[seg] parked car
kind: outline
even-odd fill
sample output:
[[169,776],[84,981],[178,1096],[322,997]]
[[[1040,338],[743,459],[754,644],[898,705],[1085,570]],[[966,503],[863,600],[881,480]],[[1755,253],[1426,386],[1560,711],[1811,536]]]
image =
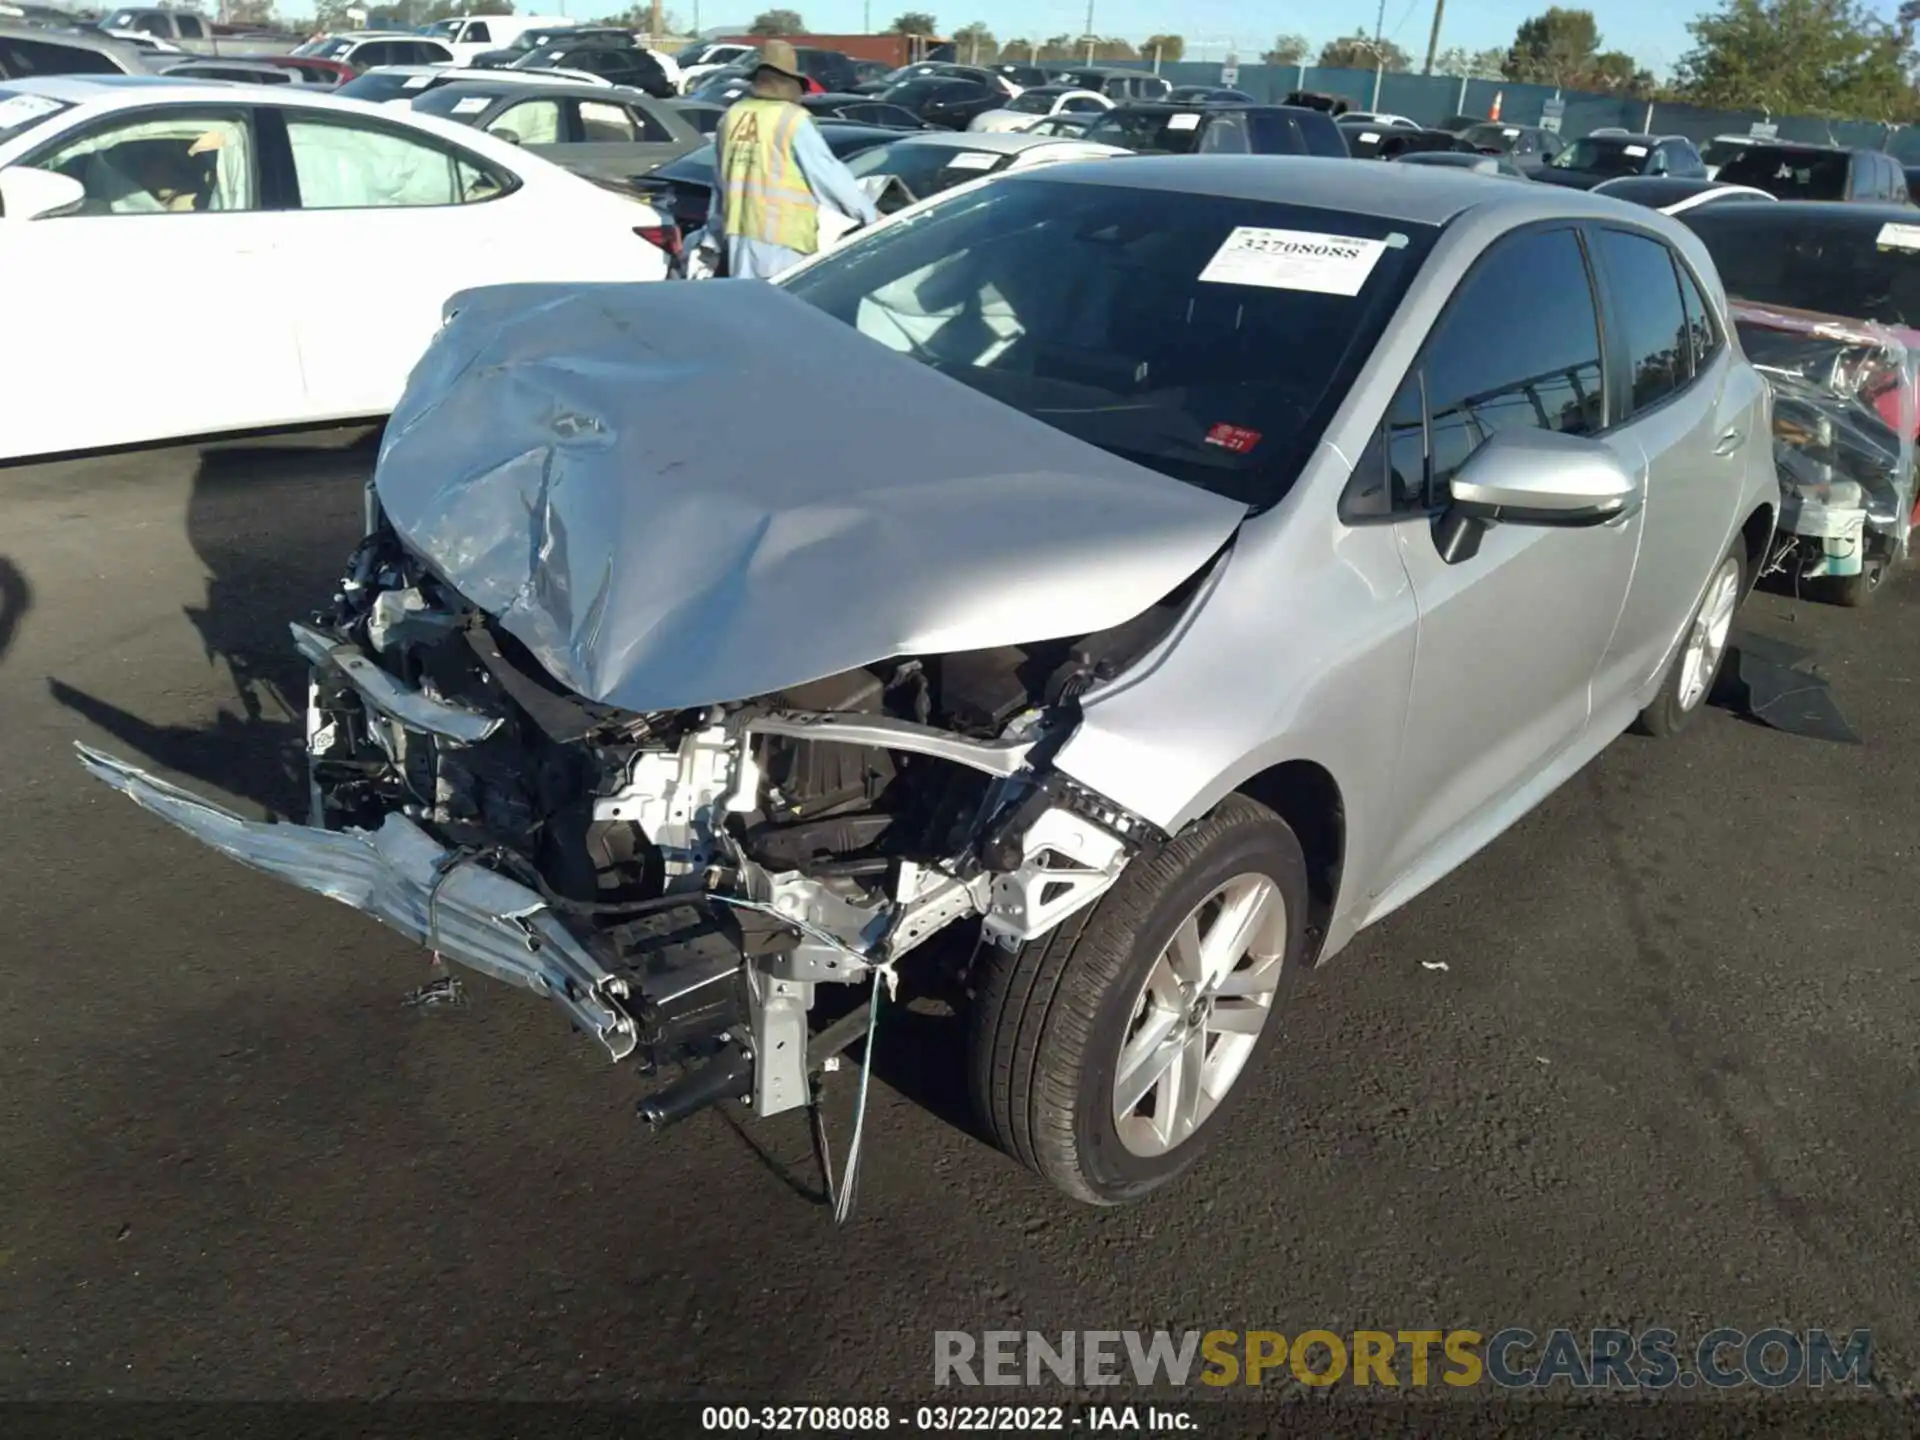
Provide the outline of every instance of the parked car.
[[297,55],[262,55],[253,58],[261,62],[279,66],[290,71],[299,83],[333,89],[354,78],[355,73],[351,67],[339,62]]
[[1719,167],[1740,154],[1748,147],[1759,142],[1759,137],[1751,135],[1723,134],[1712,137],[1700,150],[1702,159],[1707,168],[1708,178],[1716,178]]
[[1476,173],[1512,179],[1524,180],[1530,177],[1507,157],[1454,149],[1444,150],[1404,150],[1387,158],[1395,163],[1435,166],[1465,170]]
[[884,176],[898,181],[909,197],[919,201],[972,180],[1010,171],[1068,162],[1093,160],[1128,154],[1122,147],[1082,140],[1003,132],[961,133],[937,131],[900,137],[887,144],[860,151],[846,162],[855,179]]
[[1677,215],[1702,206],[1757,200],[1763,202],[1772,201],[1775,197],[1751,187],[1723,184],[1709,179],[1662,176],[1631,176],[1605,181],[1594,187],[1592,193],[1658,209],[1670,215]]
[[1025,126],[1019,133],[1059,137],[1081,138],[1099,116],[1093,113],[1063,113],[1033,121]]
[[1004,99],[1010,99],[1022,92],[1022,87],[995,68],[939,61],[926,61],[899,67],[884,78],[892,84],[897,85],[916,80],[939,79],[966,80],[984,85]]
[[[1529,175],[1554,162],[1566,147],[1567,142],[1557,133],[1543,127],[1512,125],[1499,122],[1482,122],[1459,132],[1461,139],[1479,152],[1504,156]],[[1453,133],[1448,127],[1438,127]]]
[[987,64],[981,67],[999,76],[1021,91],[1052,83],[1051,77],[1046,69],[1034,63],[1023,64],[1015,62],[1005,61]]
[[1747,185],[1767,191],[1782,200],[1833,201],[1873,204],[1906,204],[1910,200],[1904,170],[1892,157],[1875,150],[1771,141],[1753,144],[1721,165],[1716,178],[1731,184]]
[[406,65],[445,65],[453,63],[453,51],[440,41],[407,34],[355,32],[322,36],[296,49],[293,55],[335,61],[350,67],[357,74],[377,67]]
[[676,53],[674,57],[681,70],[681,85],[683,92],[690,94],[714,73],[756,55],[756,47],[744,43],[695,41]]
[[638,46],[587,45],[579,47],[563,43],[530,52],[505,68],[510,75],[542,70],[579,71],[598,76],[614,85],[635,88],[662,100],[678,94],[677,87],[652,53]]
[[632,31],[616,26],[594,26],[563,21],[559,23],[521,30],[508,44],[473,55],[466,63],[477,68],[508,68],[535,52],[561,47],[577,49],[592,46],[604,46],[621,49],[635,48],[637,41]]
[[[715,145],[710,141],[639,179],[637,187],[656,209],[672,216],[683,237],[705,228],[710,210],[712,188],[715,176]],[[866,150],[901,139],[900,130],[825,119],[816,124],[829,149],[844,161]]]
[[565,17],[507,14],[488,14],[450,17],[438,20],[425,27],[422,33],[447,45],[458,65],[472,65],[480,55],[508,47],[527,31],[566,28],[571,24]]
[[90,26],[105,34],[121,38],[147,37],[169,49],[196,56],[242,56],[261,45],[259,41],[230,34],[223,37],[219,26],[205,16],[188,10],[154,6],[150,7],[121,7],[104,11]]
[[1202,105],[1214,103],[1259,103],[1253,95],[1236,89],[1208,86],[1182,86],[1173,88],[1165,98],[1172,103],[1184,105]]
[[1051,70],[1052,79],[1058,83],[1104,95],[1118,102],[1138,100],[1162,100],[1171,94],[1171,84],[1163,78],[1144,71],[1094,66],[1077,66]]
[[976,117],[1002,107],[1007,102],[1003,92],[980,80],[935,75],[912,79],[891,86],[876,97],[883,102],[909,111],[930,126],[965,131]]
[[0,19],[0,80],[63,74],[149,74],[154,72],[131,45],[111,38],[10,23]]
[[611,89],[610,81],[582,72],[529,70],[513,71],[452,66],[386,66],[369,70],[339,87],[335,93],[343,97],[371,103],[393,103],[408,105],[422,94],[451,85],[475,83],[512,84],[524,89],[587,85]]
[[1285,106],[1319,110],[1335,117],[1344,116],[1352,110],[1351,103],[1343,97],[1329,93],[1298,90],[1288,94],[1282,101]]
[[1604,180],[1632,175],[1651,175],[1706,179],[1706,168],[1692,142],[1683,137],[1624,134],[1602,136],[1597,132],[1573,141],[1549,164],[1538,168],[1533,178],[1567,188],[1590,189]]
[[800,105],[816,118],[837,118],[861,124],[911,130],[926,128],[926,122],[909,110],[872,97],[853,94],[822,94],[803,96]]
[[167,65],[159,72],[172,78],[237,83],[279,85],[296,83],[294,73],[287,69],[262,62],[258,63],[235,59],[199,59],[181,61]]
[[[48,172],[69,189],[79,212],[36,223],[10,205],[0,232],[0,273],[36,277],[11,295],[13,323],[35,343],[0,348],[0,458],[13,459],[89,445],[112,445],[384,415],[440,322],[444,299],[471,286],[523,281],[656,279],[667,272],[664,252],[634,232],[667,222],[649,207],[620,199],[501,139],[414,112],[359,104],[292,85],[243,89],[214,83],[54,77],[0,83],[0,181],[17,168]],[[115,328],[111,345],[100,340],[124,294],[99,279],[147,268],[157,274],[213,273],[239,302],[196,308],[190,323]],[[317,276],[341,274],[351,265],[351,311],[310,303]]]
[[[1827,317],[1885,327],[1912,357],[1920,357],[1920,228],[1910,207],[1894,205],[1842,205],[1820,202],[1752,200],[1693,209],[1679,218],[1702,239],[1730,295],[1753,305],[1800,316]],[[1868,549],[1858,577],[1829,587],[1828,597],[1849,604],[1862,604],[1881,587],[1902,537],[1885,492],[1877,498],[1869,533],[1881,538]],[[1894,373],[1869,386],[1862,399],[1885,426],[1920,441],[1920,382]],[[1920,507],[1905,516],[1908,529],[1920,524]]]
[[[1070,1197],[1108,1205],[1137,1200],[1177,1178],[1279,1084],[1258,1082],[1293,973],[1324,963],[1517,822],[1632,724],[1668,736],[1699,715],[1779,502],[1766,435],[1768,390],[1727,337],[1722,294],[1700,243],[1669,218],[1535,186],[1305,159],[1196,162],[1183,157],[1040,169],[918,207],[767,285],[556,287],[463,296],[414,375],[375,474],[376,517],[337,597],[294,635],[316,673],[307,731],[315,801],[310,827],[250,822],[92,748],[86,768],[161,818],[254,868],[361,908],[446,959],[542,993],[613,1058],[693,1067],[642,1103],[655,1126],[736,1096],[764,1116],[804,1108],[825,1056],[895,1022],[880,990],[816,1037],[807,1023],[820,986],[923,982],[949,954],[974,1106],[988,1135]],[[533,372],[567,388],[568,430]]]
[[1488,123],[1486,117],[1457,114],[1447,117],[1433,128],[1444,130],[1456,134],[1464,134],[1477,125]]
[[1350,152],[1335,122],[1323,112],[1295,107],[1267,106],[1211,106],[1192,109],[1161,103],[1129,102],[1096,119],[1085,132],[1088,140],[1118,145],[1142,154],[1230,153],[1314,155],[1345,158]]
[[[751,87],[755,66],[741,65],[722,69],[708,75],[704,81],[690,92],[688,97],[702,102],[727,106],[747,94]],[[804,83],[805,92],[810,95],[828,93],[819,81],[805,76]]]
[[674,102],[674,107],[686,122],[703,135],[713,136],[728,107],[689,99],[682,99]]
[[1335,124],[1351,155],[1359,159],[1392,160],[1403,154],[1416,152],[1477,153],[1464,139],[1449,132],[1408,127],[1386,127],[1373,122],[1357,122],[1350,116],[1341,116]]
[[568,86],[527,87],[507,79],[488,82],[469,81],[429,91],[411,102],[414,111],[475,127],[582,175],[620,181],[637,179],[705,143],[702,135],[673,105],[636,90],[618,87]]
[[1345,121],[1351,121],[1386,128],[1422,129],[1419,123],[1405,116],[1386,112],[1360,111],[1349,110],[1339,118]]
[[1115,102],[1103,95],[1063,85],[1048,84],[1028,89],[999,107],[974,116],[968,128],[977,131],[1011,131],[1024,129],[1038,119],[1062,113],[1098,116],[1113,108]]

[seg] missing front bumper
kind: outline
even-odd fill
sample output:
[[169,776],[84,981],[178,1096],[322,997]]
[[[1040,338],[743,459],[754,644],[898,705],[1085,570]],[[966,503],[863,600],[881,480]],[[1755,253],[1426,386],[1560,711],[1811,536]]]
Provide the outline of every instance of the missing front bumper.
[[97,778],[198,840],[244,864],[360,910],[449,960],[553,1000],[577,1027],[598,1039],[616,1062],[629,1056],[638,1045],[637,1025],[624,1004],[627,982],[607,972],[563,925],[537,892],[478,864],[466,853],[447,849],[401,815],[390,813],[374,831],[324,831],[301,825],[249,821],[84,744],[75,745],[83,764]]

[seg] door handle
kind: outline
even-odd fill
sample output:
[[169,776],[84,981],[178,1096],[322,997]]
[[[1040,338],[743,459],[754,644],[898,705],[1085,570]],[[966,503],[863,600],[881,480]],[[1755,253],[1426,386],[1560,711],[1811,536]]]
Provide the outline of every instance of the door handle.
[[1746,432],[1744,428],[1735,427],[1722,434],[1714,447],[1713,454],[1718,457],[1728,456],[1746,440]]

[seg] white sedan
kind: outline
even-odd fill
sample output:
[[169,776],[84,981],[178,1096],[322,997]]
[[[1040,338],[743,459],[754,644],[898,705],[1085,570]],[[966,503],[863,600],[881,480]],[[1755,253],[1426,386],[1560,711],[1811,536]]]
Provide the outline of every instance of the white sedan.
[[[638,281],[665,278],[671,223],[652,207],[598,187],[497,138],[425,115],[297,91],[130,77],[65,76],[0,81],[0,274],[8,278],[10,344],[0,346],[0,459],[378,416],[391,411],[413,366],[439,328],[445,300],[468,287],[520,282]],[[133,318],[138,300],[155,294],[180,296],[187,307],[163,323]]]
[[1114,107],[1115,102],[1106,96],[1068,85],[1046,85],[1029,88],[1007,102],[1006,106],[980,114],[968,125],[972,132],[1006,132],[1021,131],[1040,120],[1062,114],[1096,116]]
[[571,70],[516,71],[498,68],[465,68],[452,66],[397,65],[376,67],[363,72],[332,92],[341,98],[408,106],[420,95],[446,85],[475,81],[496,83],[504,79],[527,85],[568,85],[587,84],[611,88],[611,81],[588,72]]

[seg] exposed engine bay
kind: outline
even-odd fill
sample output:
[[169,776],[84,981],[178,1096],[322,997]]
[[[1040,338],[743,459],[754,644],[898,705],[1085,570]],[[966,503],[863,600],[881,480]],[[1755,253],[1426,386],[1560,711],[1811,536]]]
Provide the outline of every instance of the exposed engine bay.
[[1014,948],[1047,932],[1110,886],[1135,850],[1160,838],[1152,827],[1049,769],[1048,758],[1074,726],[1080,695],[1135,663],[1171,632],[1207,571],[1128,622],[1098,634],[995,649],[890,660],[770,694],[695,710],[638,714],[587,701],[553,680],[514,637],[439,580],[380,521],[354,555],[333,605],[293,633],[314,666],[308,726],[314,828],[375,833],[397,815],[442,846],[450,864],[483,869],[533,891],[598,969],[563,982],[598,992],[595,1031],[614,1058],[692,1067],[642,1108],[651,1123],[666,1124],[718,1099],[747,1098],[762,1116],[809,1103],[809,1016],[819,984],[895,983],[897,964],[936,934],[966,922],[976,941]]

